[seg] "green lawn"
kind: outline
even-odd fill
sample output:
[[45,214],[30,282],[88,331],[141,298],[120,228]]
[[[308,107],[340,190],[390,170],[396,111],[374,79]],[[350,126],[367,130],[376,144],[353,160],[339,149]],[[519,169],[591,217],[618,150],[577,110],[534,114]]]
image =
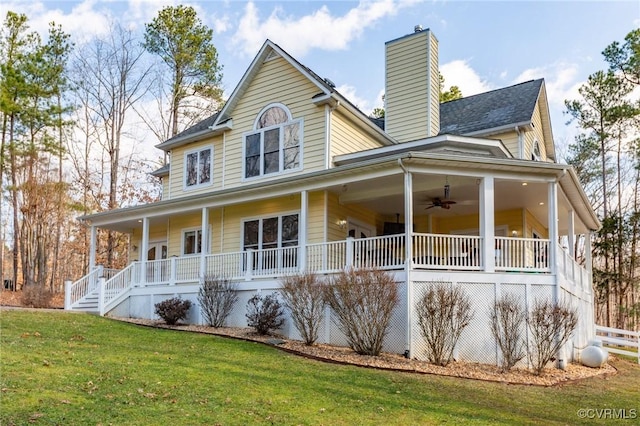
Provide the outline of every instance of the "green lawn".
[[310,361],[260,344],[176,331],[146,328],[89,315],[58,312],[33,312],[0,310],[0,425],[87,425],[139,425],[320,424],[333,425],[390,424],[407,425],[444,423],[457,424],[557,424],[594,423],[592,419],[579,419],[578,409],[623,409],[640,414],[640,367],[628,361],[617,361],[618,374],[607,378],[597,378],[553,388],[498,384],[456,378],[389,372]]

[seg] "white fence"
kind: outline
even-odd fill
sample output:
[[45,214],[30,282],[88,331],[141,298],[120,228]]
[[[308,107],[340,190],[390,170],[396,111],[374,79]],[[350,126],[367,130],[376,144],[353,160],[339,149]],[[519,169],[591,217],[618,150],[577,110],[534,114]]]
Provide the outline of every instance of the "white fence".
[[609,352],[637,358],[639,365],[640,363],[640,332],[624,330],[596,325],[596,335],[602,342]]

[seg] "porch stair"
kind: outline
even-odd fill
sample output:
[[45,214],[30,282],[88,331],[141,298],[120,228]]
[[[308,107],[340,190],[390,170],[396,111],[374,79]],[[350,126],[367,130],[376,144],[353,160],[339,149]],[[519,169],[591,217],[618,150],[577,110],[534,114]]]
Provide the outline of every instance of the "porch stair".
[[98,292],[99,291],[95,290],[85,295],[82,299],[78,300],[75,304],[71,306],[69,310],[76,311],[80,311],[89,313],[99,315],[99,297]]
[[73,283],[68,282],[65,291],[65,310],[80,311],[99,315],[103,315],[116,306],[118,303],[126,298],[131,286],[134,272],[134,264],[130,264],[127,268],[120,270],[107,269],[99,267],[77,281]]

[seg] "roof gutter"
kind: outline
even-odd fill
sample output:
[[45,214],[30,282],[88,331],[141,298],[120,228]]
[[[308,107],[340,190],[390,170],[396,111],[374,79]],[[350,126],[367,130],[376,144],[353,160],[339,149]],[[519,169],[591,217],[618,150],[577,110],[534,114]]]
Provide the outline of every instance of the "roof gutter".
[[514,126],[522,130],[527,131],[531,131],[533,128],[533,123],[530,121],[524,121],[522,122],[509,124],[492,128],[466,133],[464,133],[464,136],[478,136],[482,135],[487,136],[507,132],[513,130]]
[[232,119],[229,119],[224,122],[207,128],[181,138],[166,141],[155,146],[157,148],[168,152],[170,149],[177,147],[209,137],[215,136],[223,133],[233,128],[233,123]]

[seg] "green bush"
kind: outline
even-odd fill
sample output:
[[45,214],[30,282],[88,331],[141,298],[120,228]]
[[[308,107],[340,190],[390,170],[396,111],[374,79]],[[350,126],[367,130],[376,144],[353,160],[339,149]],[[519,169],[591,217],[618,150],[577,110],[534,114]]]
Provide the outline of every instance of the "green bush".
[[190,300],[184,300],[178,297],[174,297],[155,304],[155,313],[169,325],[173,325],[185,318],[192,304]]

